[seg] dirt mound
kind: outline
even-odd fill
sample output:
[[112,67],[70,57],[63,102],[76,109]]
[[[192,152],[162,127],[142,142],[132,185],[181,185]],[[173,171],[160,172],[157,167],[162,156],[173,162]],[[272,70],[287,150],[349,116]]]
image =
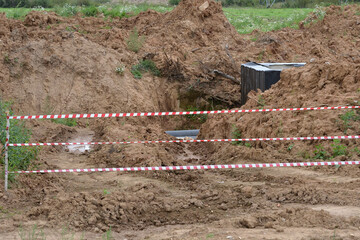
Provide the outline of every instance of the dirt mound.
[[[308,62],[304,68],[285,70],[279,83],[263,94],[253,92],[244,108],[258,108],[351,105],[356,105],[360,100],[358,85],[360,80],[359,51],[359,25],[358,6],[339,8],[330,6],[324,19],[304,25],[299,29],[285,29],[268,33],[255,32],[245,36],[239,36],[223,14],[219,3],[212,1],[183,0],[172,12],[161,14],[150,10],[131,18],[108,20],[100,18],[62,18],[53,13],[31,12],[24,21],[6,19],[1,14],[0,49],[5,58],[0,63],[0,89],[3,100],[13,100],[16,114],[82,113],[172,111],[198,108],[209,109],[236,107],[240,101],[239,68],[241,63],[248,61],[269,61]],[[359,226],[359,219],[343,215],[339,217],[327,212],[311,210],[314,204],[359,207],[359,170],[353,166],[336,168],[319,168],[298,170],[266,169],[249,169],[232,171],[154,172],[128,174],[106,173],[87,173],[56,175],[21,176],[19,189],[10,189],[10,195],[0,193],[0,201],[3,206],[14,216],[7,222],[2,218],[2,231],[17,228],[23,222],[39,222],[44,226],[57,227],[66,220],[75,230],[105,231],[110,227],[118,231],[130,228],[137,230],[151,226],[210,223],[221,225],[226,220],[232,228],[252,227],[259,228],[295,226],[350,229]],[[344,148],[332,142],[309,141],[305,142],[259,142],[248,145],[220,144],[181,144],[93,146],[89,152],[75,154],[62,147],[43,148],[38,159],[38,168],[67,168],[153,166],[253,162],[306,161],[314,157],[315,145],[322,144],[325,150],[332,154],[334,147],[339,151]],[[259,137],[313,136],[355,134],[359,132],[358,112],[335,111],[278,113],[230,115],[211,115],[201,129],[201,138]],[[26,123],[34,132],[31,142],[65,142],[74,140],[83,132],[91,132],[91,141],[170,140],[164,131],[183,127],[185,122],[194,128],[200,126],[199,122],[185,117],[88,119],[77,120],[77,127],[64,126],[55,121]],[[130,71],[132,66],[145,59],[154,61],[163,74],[159,77],[146,73],[142,79],[135,79]],[[127,48],[127,40],[135,28],[146,40],[136,54]],[[355,148],[358,141],[342,141],[349,154],[335,158],[341,160],[358,158]],[[115,71],[118,66],[126,66],[123,74]],[[226,78],[224,74],[231,75],[233,80]]]

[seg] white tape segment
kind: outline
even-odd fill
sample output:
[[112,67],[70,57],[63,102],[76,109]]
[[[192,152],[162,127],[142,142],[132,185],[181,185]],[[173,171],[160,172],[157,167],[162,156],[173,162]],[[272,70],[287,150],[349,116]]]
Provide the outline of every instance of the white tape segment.
[[45,170],[19,171],[13,171],[9,173],[58,173],[81,172],[117,172],[140,171],[148,171],[171,170],[200,170],[223,169],[250,168],[256,168],[279,167],[296,167],[319,166],[324,166],[347,165],[359,165],[360,161],[332,161],[330,162],[305,162],[283,163],[268,163],[246,164],[239,164],[217,165],[206,165],[184,166],[169,166],[147,167],[136,167],[114,168],[100,168],[78,169],[67,169]]
[[211,139],[195,140],[197,139],[189,140],[168,140],[146,141],[138,141],[116,142],[84,142],[62,143],[12,143],[7,145],[12,147],[14,146],[18,147],[25,146],[55,146],[78,145],[103,145],[126,144],[141,144],[164,143],[192,143],[215,142],[235,142],[266,141],[277,141],[308,140],[328,140],[337,139],[341,140],[342,139],[360,139],[359,134],[354,136],[332,136],[310,137],[296,137],[274,138],[253,138],[231,139]]
[[254,109],[246,110],[244,109],[230,110],[202,111],[195,111],[173,112],[158,112],[136,113],[117,113],[95,114],[74,114],[52,115],[41,115],[19,116],[10,116],[9,119],[48,119],[71,118],[98,118],[121,117],[125,117],[148,116],[164,116],[185,115],[208,114],[234,113],[248,113],[267,112],[290,111],[295,111],[318,110],[327,110],[350,109],[359,109],[360,106],[339,106],[337,107],[316,107],[294,108],[289,108],[267,109]]

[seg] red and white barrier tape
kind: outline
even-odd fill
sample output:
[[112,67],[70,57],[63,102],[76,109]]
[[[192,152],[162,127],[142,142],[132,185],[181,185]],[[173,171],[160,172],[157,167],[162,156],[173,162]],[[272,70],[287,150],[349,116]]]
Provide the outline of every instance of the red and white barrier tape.
[[228,110],[206,111],[196,111],[174,112],[158,112],[136,113],[117,113],[95,114],[74,114],[52,115],[41,115],[19,116],[10,116],[10,119],[47,119],[70,118],[98,118],[121,117],[125,117],[148,116],[166,116],[183,115],[206,114],[234,113],[254,113],[258,112],[289,111],[294,111],[317,110],[327,110],[350,109],[359,109],[360,106],[340,106],[336,107],[316,107],[294,108],[289,108],[267,109],[253,109],[247,110],[243,109],[233,110]]
[[64,143],[13,143],[7,145],[9,146],[53,146],[76,145],[102,145],[125,144],[137,144],[160,143],[189,143],[212,142],[233,142],[256,141],[278,141],[301,140],[325,140],[340,139],[338,140],[345,139],[360,139],[359,134],[354,136],[332,136],[310,137],[297,137],[275,138],[254,138],[232,139],[213,139],[195,140],[197,139],[191,140],[170,140],[148,141],[138,141],[116,142],[86,142]]
[[250,168],[255,168],[278,167],[295,167],[318,166],[323,166],[346,165],[359,165],[360,161],[333,161],[331,162],[306,162],[284,163],[271,163],[249,164],[239,164],[217,165],[206,165],[184,166],[169,166],[147,167],[136,167],[114,168],[101,168],[79,169],[66,169],[44,170],[20,171],[13,171],[9,173],[57,173],[80,172],[115,172],[138,171],[147,171],[170,170],[200,170],[223,169]]

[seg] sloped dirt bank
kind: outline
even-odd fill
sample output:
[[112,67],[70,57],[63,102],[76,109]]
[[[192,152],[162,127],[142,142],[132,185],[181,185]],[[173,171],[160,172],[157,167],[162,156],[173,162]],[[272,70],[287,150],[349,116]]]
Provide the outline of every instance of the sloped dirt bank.
[[[186,110],[188,107],[206,109],[237,107],[240,99],[240,85],[215,73],[214,68],[240,79],[239,66],[246,61],[269,61],[304,61],[308,63],[304,68],[285,70],[280,82],[264,94],[253,93],[245,108],[357,105],[359,100],[359,54],[357,46],[360,32],[359,6],[329,7],[325,18],[297,30],[287,29],[269,33],[254,33],[244,36],[239,36],[222,13],[220,4],[212,1],[204,11],[198,8],[205,2],[188,0],[182,2],[173,12],[163,14],[147,11],[133,18],[109,21],[101,18],[63,18],[51,13],[31,12],[24,22],[1,17],[0,36],[0,48],[4,58],[0,63],[0,87],[2,99],[13,100],[15,114],[135,112]],[[225,238],[230,235],[258,239],[254,235],[275,239],[326,238],[333,235],[334,229],[343,239],[354,239],[358,236],[359,216],[333,214],[336,207],[359,208],[359,169],[356,165],[337,168],[263,169],[129,173],[90,173],[21,175],[8,193],[0,192],[1,214],[1,234],[14,233],[22,225],[29,229],[36,223],[42,228],[58,230],[67,224],[74,231],[99,234],[111,228],[115,236],[131,239],[184,239]],[[36,167],[43,169],[105,167],[154,166],[225,163],[307,161],[314,157],[315,145],[322,144],[327,152],[332,153],[333,142],[310,141],[306,142],[280,142],[254,143],[249,146],[224,143],[194,144],[177,144],[96,146],[89,152],[75,154],[62,147],[43,147],[39,154]],[[351,120],[347,126],[341,117],[347,111],[305,112],[226,115],[209,116],[202,126],[200,138],[231,138],[236,129],[243,137],[309,136],[359,134],[359,122]],[[163,131],[175,129],[194,119],[184,117],[80,119],[75,127],[65,126],[54,121],[30,121],[25,124],[33,130],[32,142],[69,142],[85,132],[93,132],[93,141],[119,141],[171,139]],[[142,79],[134,79],[129,69],[142,59],[152,59],[163,75],[158,77],[146,72]],[[135,26],[141,36],[146,36],[143,46],[137,54],[127,49],[126,41]],[[349,151],[355,149],[359,141],[341,141]],[[359,159],[356,151],[334,159]],[[115,70],[120,64],[126,67],[124,74],[118,74]],[[255,42],[250,39],[255,35],[259,36]]]

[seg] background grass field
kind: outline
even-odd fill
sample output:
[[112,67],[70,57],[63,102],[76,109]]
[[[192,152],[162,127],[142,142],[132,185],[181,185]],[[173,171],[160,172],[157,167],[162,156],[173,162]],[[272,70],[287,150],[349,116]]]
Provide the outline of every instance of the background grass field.
[[[223,8],[224,13],[230,22],[237,30],[241,34],[251,33],[253,30],[257,29],[264,32],[280,29],[286,27],[290,27],[297,28],[299,22],[305,19],[308,14],[315,10],[310,8],[293,9],[289,8],[279,9],[253,8],[227,7]],[[95,16],[101,13],[107,18],[110,17],[131,17],[149,9],[152,9],[159,12],[164,12],[171,11],[174,7],[168,6],[142,4],[137,5],[119,5],[110,7],[106,6],[93,6],[83,7],[67,5],[61,7],[49,9],[39,8],[0,8],[0,12],[5,12],[7,17],[10,18],[23,19],[26,14],[32,10],[41,11],[55,11],[57,14],[68,17],[80,13],[85,16]]]

